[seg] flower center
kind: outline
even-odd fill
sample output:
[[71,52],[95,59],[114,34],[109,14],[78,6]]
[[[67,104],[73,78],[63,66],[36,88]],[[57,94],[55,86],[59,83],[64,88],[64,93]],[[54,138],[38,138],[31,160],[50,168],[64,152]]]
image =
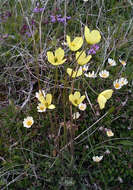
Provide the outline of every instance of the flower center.
[[83,110],[84,108],[83,104],[82,106],[81,104],[80,109]]
[[50,105],[46,102],[45,105],[46,108]]
[[115,88],[119,88],[120,86],[119,82],[118,84],[117,82],[115,85]]
[[74,44],[72,41],[71,46],[75,47],[75,42]]
[[30,126],[32,125],[32,121],[27,121],[27,125]]
[[75,102],[73,103],[78,104],[78,100],[77,99],[73,101]]
[[107,77],[107,74],[105,73],[101,75],[104,77]]
[[40,106],[40,110],[44,110],[44,107],[42,106]]
[[54,59],[55,63],[59,60],[55,57]]

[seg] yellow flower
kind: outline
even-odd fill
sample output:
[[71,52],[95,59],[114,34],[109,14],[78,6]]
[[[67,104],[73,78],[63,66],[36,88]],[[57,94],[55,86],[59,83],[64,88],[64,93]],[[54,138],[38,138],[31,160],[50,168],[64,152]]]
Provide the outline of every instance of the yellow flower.
[[76,51],[82,47],[83,42],[83,38],[81,37],[77,37],[71,42],[70,36],[67,35],[66,38],[67,43],[71,51]]
[[41,99],[38,100],[41,102],[41,106],[43,103],[43,110],[48,109],[46,108],[50,109],[54,109],[55,107],[55,105],[51,104],[52,100],[52,95],[51,94],[47,94],[45,97],[44,99],[44,97]]
[[81,96],[80,92],[76,91],[74,94],[70,94],[69,96],[69,100],[73,105],[77,107],[78,105],[82,103],[82,102],[85,98],[85,95]]
[[29,128],[31,127],[34,122],[33,117],[28,116],[28,117],[24,119],[23,124],[24,127]]
[[96,44],[100,42],[101,38],[100,32],[97,30],[92,30],[91,33],[89,29],[86,25],[85,27],[85,33],[84,31],[86,42],[87,40],[87,43],[92,45]]
[[61,48],[57,48],[59,49],[55,50],[55,54],[52,53],[54,52],[48,51],[47,54],[48,60],[51,64],[56,66],[59,65],[63,64],[66,60],[67,59],[63,59],[64,57],[64,50]]
[[72,77],[73,78],[81,76],[83,73],[83,72],[82,68],[79,68],[78,71],[74,71],[70,68],[67,68],[67,71],[68,75]]
[[40,102],[45,96],[45,91],[43,90],[39,90],[39,92],[36,92],[36,97]]
[[82,51],[78,52],[76,54],[76,59],[79,65],[83,66],[84,65],[88,63],[92,57],[91,55],[87,56],[86,55],[85,51],[82,52]]
[[106,105],[107,100],[111,98],[113,91],[112,89],[107,89],[109,90],[105,90],[99,94],[97,99],[100,109],[106,108],[105,107],[105,103]]

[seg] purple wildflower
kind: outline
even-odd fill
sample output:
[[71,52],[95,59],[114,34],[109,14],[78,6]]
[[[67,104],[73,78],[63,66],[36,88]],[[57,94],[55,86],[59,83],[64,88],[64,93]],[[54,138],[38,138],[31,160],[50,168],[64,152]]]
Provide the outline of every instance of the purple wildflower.
[[100,47],[96,44],[92,46],[94,47],[93,48],[97,51]]
[[50,16],[51,18],[51,22],[54,23],[56,22],[56,17],[52,15]]
[[88,54],[96,54],[96,50],[97,52],[100,47],[96,44],[94,46],[93,44],[88,52]]
[[88,53],[89,54],[96,54],[96,51],[92,48],[91,48]]
[[26,32],[25,34],[27,37],[31,37],[32,36],[30,32]]
[[34,13],[38,13],[43,11],[43,8],[35,7],[33,10]]
[[71,19],[71,17],[69,16],[65,17],[61,17],[61,15],[55,15],[57,16],[51,15],[50,17],[51,19],[52,24],[53,23],[57,22],[64,23],[65,24],[67,20]]
[[35,25],[36,24],[34,20],[32,20],[31,23],[31,25]]

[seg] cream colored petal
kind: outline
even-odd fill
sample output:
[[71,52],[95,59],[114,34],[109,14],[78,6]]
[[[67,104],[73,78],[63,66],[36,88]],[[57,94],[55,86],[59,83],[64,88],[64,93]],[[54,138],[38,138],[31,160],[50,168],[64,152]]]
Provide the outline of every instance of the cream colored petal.
[[98,30],[94,30],[90,32],[89,28],[86,26],[85,27],[85,38],[87,42],[87,43],[92,45],[100,42],[101,38],[100,32]]
[[81,69],[79,69],[77,73],[76,71],[76,77],[78,77],[82,75],[83,74],[83,70]]
[[55,56],[54,58],[53,52],[49,51],[48,50],[47,55],[48,61],[52,64],[54,64],[55,61],[54,60]]
[[52,100],[52,95],[51,94],[47,94],[46,97],[46,101],[48,104],[49,106],[51,104]]
[[69,97],[69,101],[75,106],[77,106],[77,104],[75,104],[74,100],[75,102],[75,98],[73,94],[70,94]]
[[47,108],[51,109],[55,109],[55,105],[52,104]]
[[64,50],[62,48],[58,48],[55,52],[55,56],[58,60],[62,60],[64,57]]
[[97,101],[98,101],[100,109],[103,109],[105,106],[107,100],[103,95],[99,94]]
[[76,91],[74,94],[75,99],[80,99],[81,94],[79,93],[81,92]]
[[69,75],[70,77],[72,73],[72,69],[71,68],[67,68],[67,72]]
[[104,96],[107,100],[111,98],[113,91],[112,89],[107,89],[109,90],[106,90],[101,93],[100,94]]
[[62,59],[64,60],[60,60],[54,65],[59,65],[63,64],[66,60],[67,59]]
[[70,38],[71,37],[67,35],[66,38],[67,45],[69,46],[71,42]]
[[88,27],[86,25],[85,27],[85,31],[84,32],[85,38],[87,42],[89,41],[90,31]]
[[81,37],[76,37],[72,42],[75,46],[73,49],[73,51],[76,51],[82,47],[83,43],[83,38]]
[[81,96],[78,102],[78,104],[81,104],[85,98],[85,95],[84,95],[82,96]]

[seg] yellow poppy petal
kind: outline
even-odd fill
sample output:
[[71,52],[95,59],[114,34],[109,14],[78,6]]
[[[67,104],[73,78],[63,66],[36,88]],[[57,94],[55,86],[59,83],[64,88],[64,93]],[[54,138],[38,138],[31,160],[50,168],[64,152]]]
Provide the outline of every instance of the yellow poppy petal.
[[55,109],[55,105],[52,104],[47,108],[51,109]]
[[72,51],[76,51],[82,47],[83,43],[83,38],[81,37],[77,37],[73,40],[71,46],[72,44],[71,49]]
[[82,96],[81,96],[78,102],[78,104],[81,104],[85,98],[85,95],[84,95]]
[[51,94],[47,94],[46,97],[46,101],[48,104],[49,106],[51,104],[52,100],[52,95]]
[[81,48],[81,47],[83,43],[83,38],[81,37],[76,37],[71,43],[71,40],[69,36],[67,34],[66,39],[67,43],[69,47],[71,50],[72,51],[76,51]]
[[66,37],[66,41],[68,45],[68,47],[71,42],[70,36],[67,35]]
[[49,51],[48,50],[47,55],[48,61],[52,64],[56,63],[55,62],[54,58],[55,58],[53,54],[53,52]]
[[87,43],[92,45],[100,42],[101,38],[100,32],[98,30],[94,30],[90,32],[89,28],[86,26],[85,27],[85,31],[84,31],[86,42],[87,40]]
[[39,96],[41,97],[38,97],[38,100],[43,104],[47,103],[46,102],[45,98],[43,96]]
[[67,68],[67,72],[70,77],[72,73],[72,69],[71,68]]
[[101,109],[103,109],[105,106],[107,100],[103,95],[99,94],[97,101],[98,101],[100,108]]
[[81,93],[76,91],[74,94],[74,96],[76,99],[80,99],[81,94],[80,96],[80,94]]
[[76,77],[78,77],[82,75],[83,74],[83,70],[81,69],[79,69],[78,72],[75,73]]
[[75,102],[75,98],[73,94],[70,94],[69,96],[69,100],[73,105],[77,106],[77,104],[75,104],[74,100]]
[[82,66],[88,63],[92,57],[91,55],[87,56],[86,55],[85,51],[81,52],[77,52],[76,55],[76,59],[78,63],[78,64]]
[[107,100],[111,98],[113,91],[112,89],[107,89],[109,90],[106,90],[101,93],[100,94],[104,96]]
[[64,50],[62,48],[58,48],[55,52],[55,56],[58,60],[62,60],[64,57]]

